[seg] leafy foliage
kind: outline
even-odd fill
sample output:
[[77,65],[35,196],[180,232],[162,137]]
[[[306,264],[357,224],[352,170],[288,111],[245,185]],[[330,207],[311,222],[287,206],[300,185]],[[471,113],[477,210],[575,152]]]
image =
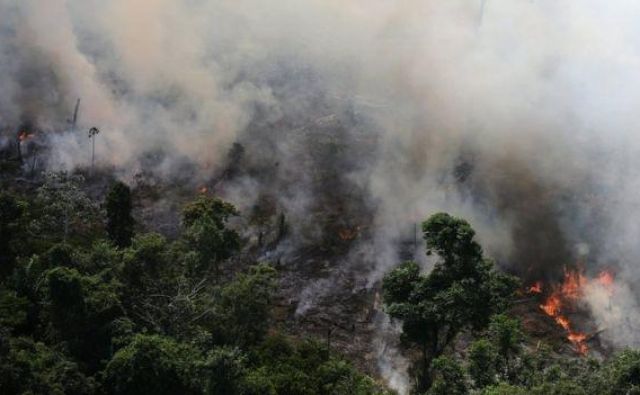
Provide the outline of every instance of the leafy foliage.
[[[265,263],[247,267],[237,258],[241,245],[240,235],[230,227],[230,218],[238,214],[232,205],[204,195],[186,207],[183,213],[184,233],[172,241],[156,233],[135,234],[130,217],[130,195],[121,186],[111,189],[106,218],[98,216],[97,205],[83,193],[81,177],[60,173],[49,175],[35,196],[0,194],[1,273],[0,278],[0,393],[41,394],[223,394],[236,395],[388,394],[382,387],[314,339],[294,340],[278,332],[270,316],[277,284],[277,272]],[[464,220],[438,213],[422,225],[428,252],[437,258],[433,271],[424,275],[417,263],[406,262],[388,274],[383,281],[384,301],[389,315],[402,322],[404,344],[417,346],[422,357],[416,365],[419,394],[562,394],[611,395],[640,393],[640,352],[628,349],[606,361],[566,358],[552,354],[544,344],[525,348],[526,336],[517,320],[504,313],[516,280],[495,270],[475,241],[473,229]],[[451,347],[458,334],[474,338],[466,350]]]
[[609,384],[607,389],[609,394],[636,394],[640,393],[640,351],[634,350],[626,350],[620,354],[607,365],[604,371],[605,379]]
[[[184,233],[174,241],[155,233],[134,234],[130,192],[124,184],[115,183],[106,199],[106,218],[97,217],[96,204],[82,192],[82,178],[62,173],[48,174],[44,184],[28,202],[8,194],[0,194],[0,231],[9,249],[2,251],[2,275],[0,279],[0,394],[239,394],[381,394],[385,391],[338,356],[330,356],[321,344],[313,342],[294,342],[282,335],[268,336],[273,329],[271,317],[277,272],[266,263],[243,268],[225,264],[240,251],[240,235],[229,227],[228,219],[238,213],[233,206],[214,198],[200,197],[184,209]],[[30,235],[24,243],[17,242],[24,235]]]
[[61,353],[53,350],[42,343],[26,338],[12,338],[7,343],[3,342],[0,354],[0,393],[7,394],[65,394],[82,395],[95,393],[96,383],[82,373],[78,365],[68,359]]
[[213,350],[208,354],[204,365],[207,373],[206,388],[206,393],[210,395],[224,395],[242,393],[241,389],[243,385],[243,378],[246,373],[246,357],[239,349],[235,348],[220,347]]
[[440,356],[451,343],[459,332],[465,329],[482,329],[488,325],[489,317],[504,310],[517,285],[517,281],[512,277],[495,271],[491,262],[483,257],[482,249],[474,240],[475,233],[467,222],[444,213],[434,215],[422,224],[428,254],[437,253],[440,258],[429,275],[421,275],[419,266],[413,262],[406,262],[386,276],[383,281],[384,299],[388,313],[393,318],[401,320],[404,339],[419,345],[422,353],[422,367],[418,382],[418,389],[422,391],[427,390],[431,385],[430,371],[432,360]]
[[222,287],[213,306],[213,325],[218,336],[218,341],[227,344],[234,344],[240,346],[250,346],[259,343],[265,335],[269,326],[270,307],[272,302],[272,295],[275,290],[275,270],[267,265],[254,266],[248,274],[241,274],[233,281]]
[[155,335],[147,335],[139,334],[134,337],[130,344],[120,349],[109,362],[105,369],[105,385],[109,392],[119,394],[139,394],[143,393],[156,394],[195,394],[199,392],[197,384],[194,380],[196,367],[194,361],[198,361],[198,350],[188,345],[179,343],[172,339]]
[[110,238],[117,247],[126,247],[130,245],[133,235],[135,222],[131,215],[132,208],[131,191],[127,185],[119,181],[114,183],[109,192],[106,199],[107,225],[107,232]]
[[468,364],[468,371],[475,384],[475,386],[481,388],[486,387],[495,383],[497,375],[496,368],[497,353],[495,348],[491,342],[486,339],[480,339],[471,344],[469,349]]
[[19,219],[23,216],[24,204],[10,194],[4,193],[0,193],[0,278],[4,277],[10,273],[13,269],[16,251],[16,246],[14,242],[20,231],[20,224]]
[[123,313],[118,294],[117,285],[105,282],[94,276],[87,276],[80,274],[77,270],[64,267],[56,267],[47,272],[46,279],[43,316],[49,324],[47,338],[64,343],[72,355],[83,361],[90,370],[94,370],[98,368],[102,359],[108,357],[111,349],[111,322]]
[[45,181],[38,191],[35,203],[38,207],[39,215],[33,218],[31,225],[31,232],[41,237],[51,238],[55,240],[67,241],[70,236],[85,236],[91,226],[98,223],[98,214],[97,205],[86,196],[81,187],[84,180],[82,176],[69,174],[65,172],[50,172],[45,175]]
[[[422,225],[428,253],[437,255],[440,259],[430,274],[421,275],[419,266],[412,262],[404,263],[385,276],[383,283],[384,298],[387,310],[392,317],[402,320],[404,340],[420,345],[423,352],[422,369],[418,376],[417,393],[440,394],[456,394],[477,393],[485,395],[529,394],[580,395],[616,395],[640,393],[640,351],[627,350],[602,363],[594,359],[568,358],[552,354],[547,346],[539,342],[535,349],[524,348],[526,337],[518,320],[503,313],[516,283],[514,279],[493,270],[490,262],[483,258],[481,248],[474,240],[474,232],[465,221],[443,214],[436,214]],[[461,330],[476,337],[468,348],[457,354],[446,347]]]
[[[518,321],[502,314],[493,318],[489,328],[466,350],[466,372],[461,372],[453,357],[443,357],[445,362],[434,363],[435,381],[428,393],[436,393],[443,388],[453,391],[461,390],[464,383],[472,382],[475,389],[472,393],[479,393],[485,395],[529,394],[536,395],[550,394],[559,395],[613,395],[632,394],[638,392],[638,369],[640,358],[638,351],[627,350],[602,363],[594,359],[568,358],[558,355],[552,356],[544,344],[530,351],[521,346],[525,336],[520,330]],[[509,368],[505,368],[505,361],[509,361]]]
[[198,264],[196,268],[198,272],[207,272],[212,265],[218,273],[220,262],[230,257],[240,249],[240,238],[237,232],[228,228],[226,224],[230,217],[238,214],[235,208],[230,204],[215,198],[204,196],[200,196],[196,201],[186,206],[183,212],[183,224],[186,230],[184,236],[188,246],[198,253]]
[[302,394],[328,394],[332,395],[351,394],[357,395],[374,394],[386,394],[371,379],[359,373],[349,364],[343,360],[327,354],[327,350],[323,344],[310,340],[297,343],[292,343],[283,337],[275,335],[266,339],[258,350],[258,369],[248,376],[252,382],[256,381],[262,384],[271,383],[264,388],[274,389],[274,393],[287,395]]
[[427,393],[430,395],[463,395],[467,393],[464,371],[460,365],[454,360],[445,356],[442,356],[437,358],[433,361],[434,379],[432,386]]
[[11,332],[21,328],[27,323],[29,304],[28,298],[18,296],[16,291],[4,288],[0,288],[0,328],[9,329]]

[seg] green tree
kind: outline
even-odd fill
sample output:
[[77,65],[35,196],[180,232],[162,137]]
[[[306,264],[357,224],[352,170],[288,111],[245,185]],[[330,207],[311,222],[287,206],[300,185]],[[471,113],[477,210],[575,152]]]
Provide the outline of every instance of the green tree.
[[[545,343],[539,342],[534,350],[527,352],[521,352],[515,365],[516,369],[512,368],[508,379],[511,384],[517,385],[529,388],[539,384],[544,381],[544,372],[548,370],[549,365],[555,360],[552,357],[552,349]],[[499,368],[500,364],[495,364]]]
[[83,270],[92,274],[99,274],[112,278],[120,273],[117,273],[122,269],[123,251],[113,246],[113,244],[106,240],[101,239],[93,243],[90,249],[80,256],[80,264]]
[[84,366],[93,371],[99,367],[101,360],[109,356],[111,345],[111,325],[114,319],[122,315],[122,309],[118,295],[118,285],[95,276],[86,276],[80,273],[75,268],[57,267],[47,272],[46,277],[43,318],[48,325],[48,336],[51,340],[64,343],[72,355],[82,362]]
[[355,368],[347,361],[336,358],[331,358],[317,368],[320,388],[319,393],[330,395],[340,395],[344,394],[363,395],[381,393],[380,389],[376,386],[373,380],[357,372]]
[[468,393],[465,381],[464,371],[460,365],[453,359],[445,356],[441,356],[433,360],[433,366],[434,376],[433,383],[427,394],[430,395],[463,395]]
[[137,235],[133,240],[131,246],[124,251],[123,258],[123,281],[130,287],[132,292],[145,289],[146,283],[155,279],[159,280],[163,278],[159,275],[168,269],[172,269],[168,261],[168,244],[165,237],[156,233],[148,233]]
[[504,310],[508,305],[510,298],[517,287],[517,282],[514,277],[495,271],[491,261],[484,258],[481,247],[474,239],[475,233],[467,222],[444,213],[440,213],[432,216],[423,223],[423,232],[428,254],[436,253],[440,258],[429,275],[421,275],[419,266],[413,262],[407,262],[386,275],[383,281],[383,296],[387,311],[392,318],[402,320],[403,339],[419,345],[422,353],[421,366],[418,382],[418,391],[426,391],[431,385],[430,369],[432,360],[440,356],[461,330],[468,328],[478,330],[486,327],[491,316]]
[[[243,389],[246,395],[259,394],[302,395],[340,395],[344,394],[363,395],[380,395],[388,393],[377,385],[369,378],[360,373],[348,362],[334,355],[327,356],[326,347],[323,343],[310,339],[298,342],[291,341],[281,335],[275,335],[267,338],[256,350],[257,362],[260,366],[247,373]],[[263,392],[257,391],[263,388]]]
[[241,393],[244,395],[277,395],[276,389],[267,370],[263,368],[250,370],[245,377],[241,389]]
[[522,348],[521,344],[524,339],[524,335],[521,329],[520,321],[512,318],[504,314],[497,314],[491,318],[488,330],[488,334],[497,350],[497,359],[502,376],[506,380],[511,380],[514,373],[514,368],[515,358],[520,355]]
[[217,341],[223,344],[232,344],[243,347],[255,345],[263,339],[269,327],[273,295],[275,288],[276,271],[266,264],[260,264],[251,268],[248,273],[241,273],[234,280],[223,286],[214,301],[213,314],[209,319],[213,327],[212,332],[218,337]]
[[74,257],[74,250],[69,244],[63,243],[59,243],[54,245],[49,249],[42,255],[43,262],[47,268],[54,268],[59,266],[66,267],[70,268],[77,267],[77,263]]
[[193,394],[201,393],[201,388],[198,384],[197,371],[197,365],[202,363],[198,350],[188,345],[177,342],[170,338],[154,335],[140,335],[134,337],[130,344],[117,351],[106,367],[104,373],[104,386],[109,393],[125,395],[154,394],[154,395]]
[[247,361],[246,358],[238,348],[219,347],[212,350],[207,356],[205,367],[208,377],[206,388],[207,395],[234,395],[242,393],[241,389],[243,384]]
[[640,394],[640,351],[636,350],[625,350],[610,360],[605,366],[603,374],[608,385],[608,394],[614,395],[631,394]]
[[13,269],[15,261],[15,257],[17,249],[15,243],[17,242],[16,237],[20,230],[20,224],[19,219],[23,216],[24,205],[20,202],[12,195],[4,192],[0,194],[0,279],[6,277]]
[[187,228],[193,225],[195,221],[201,218],[206,217],[212,218],[216,223],[219,228],[223,228],[230,217],[238,215],[237,209],[231,204],[220,199],[204,195],[200,195],[196,200],[186,205],[183,211],[183,226]]
[[240,238],[237,232],[228,228],[227,223],[230,217],[239,214],[234,206],[219,199],[200,195],[197,200],[187,205],[183,211],[183,223],[185,230],[184,237],[190,247],[198,253],[199,259],[198,272],[207,271],[212,265],[218,274],[221,261],[230,257],[240,249]]
[[64,355],[28,338],[15,338],[9,340],[0,351],[0,393],[5,394],[62,394],[77,395],[94,394],[96,390],[95,382],[83,374],[76,363],[68,360]]
[[31,231],[40,237],[45,236],[59,241],[62,234],[62,241],[66,242],[73,231],[80,236],[87,237],[87,230],[92,224],[96,223],[97,209],[95,205],[86,195],[81,188],[84,179],[77,175],[70,175],[65,172],[51,172],[45,174],[45,181],[38,191],[36,199],[39,208],[38,213],[31,225]]
[[134,232],[134,226],[135,222],[131,215],[132,208],[131,193],[130,188],[122,182],[119,181],[113,184],[106,198],[107,226],[107,233],[115,245],[121,248],[130,246]]
[[470,376],[474,381],[476,388],[482,388],[494,384],[496,380],[496,365],[497,353],[495,348],[489,340],[485,339],[480,339],[471,344],[469,349],[468,364],[467,370]]
[[31,306],[27,298],[18,296],[16,292],[10,289],[0,286],[0,333],[2,333],[2,329],[5,328],[11,331],[22,328],[26,325],[28,317],[28,312]]
[[521,387],[515,386],[505,383],[499,383],[499,384],[485,388],[482,392],[482,395],[527,395],[528,391]]
[[123,259],[121,280],[126,286],[123,291],[123,302],[130,317],[140,326],[154,332],[183,339],[196,335],[198,324],[212,315],[215,288],[211,277],[204,275],[198,275],[190,269],[197,260],[193,253],[186,250],[181,242],[170,243],[161,235],[152,233],[135,235],[130,247],[122,251]]
[[[531,389],[529,392],[532,395],[586,395],[587,393],[583,387],[578,383],[572,380],[568,379],[562,379],[555,382],[550,382],[544,383]],[[627,395],[633,394],[630,392],[619,393]]]
[[47,319],[51,324],[57,334],[58,339],[70,338],[75,341],[82,337],[84,327],[87,325],[87,309],[82,281],[83,281],[82,275],[75,269],[71,269],[62,267],[58,267],[49,271],[46,276],[47,282],[47,296],[48,314]]

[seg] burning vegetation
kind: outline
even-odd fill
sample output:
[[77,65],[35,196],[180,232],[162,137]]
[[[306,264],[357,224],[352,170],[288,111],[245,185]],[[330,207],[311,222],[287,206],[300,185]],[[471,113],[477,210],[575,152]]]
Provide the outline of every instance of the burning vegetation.
[[352,228],[345,228],[338,230],[338,234],[341,240],[346,241],[350,241],[356,239],[360,233],[360,226],[356,226]]
[[[614,1],[611,14],[589,4],[573,7],[551,6],[552,2],[425,1],[399,5],[388,1],[320,2],[139,2],[135,7],[123,0],[85,4],[79,0],[52,0],[44,2],[0,1],[2,92],[0,115],[0,393],[95,392],[117,393],[128,385],[180,393],[386,394],[387,390],[334,357],[335,350],[349,357],[359,369],[403,395],[417,382],[419,393],[640,393],[640,353],[615,356],[623,347],[640,346],[640,316],[637,259],[638,161],[633,110],[638,107],[637,31],[618,22],[639,13],[630,2]],[[59,370],[74,368],[89,387],[83,391],[36,380],[66,378]],[[573,375],[576,363],[590,364],[598,358],[600,384]],[[161,379],[184,378],[180,388],[135,381],[161,366]],[[128,373],[120,360],[141,354],[153,366]],[[238,381],[226,389],[215,373],[236,365]],[[196,221],[181,221],[181,207],[195,196]],[[65,362],[18,370],[25,360]],[[207,384],[182,374],[206,368]],[[305,335],[322,339],[327,343],[297,344]],[[562,266],[586,256],[595,264]],[[603,261],[616,266],[616,271],[593,269]],[[117,180],[124,182],[106,198],[108,185]],[[271,320],[272,298],[282,312]],[[570,381],[584,391],[566,390]],[[591,251],[573,251],[577,242]]]
[[558,284],[552,284],[545,287],[542,281],[538,281],[527,288],[527,293],[539,295],[545,299],[539,306],[542,312],[554,320],[566,333],[566,338],[574,347],[576,352],[581,355],[586,355],[589,351],[588,340],[597,333],[589,334],[579,331],[576,324],[570,318],[577,313],[586,309],[584,301],[585,295],[596,287],[603,289],[611,296],[613,292],[614,282],[614,275],[609,271],[603,270],[594,278],[587,277],[579,266],[573,269],[565,268],[563,281]]
[[18,134],[18,140],[21,142],[23,142],[34,137],[34,134],[24,130]]

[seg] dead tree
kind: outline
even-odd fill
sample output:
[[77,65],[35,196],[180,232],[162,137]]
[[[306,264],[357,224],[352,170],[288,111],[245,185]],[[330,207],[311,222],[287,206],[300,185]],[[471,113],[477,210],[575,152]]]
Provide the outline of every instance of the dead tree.
[[80,98],[78,98],[75,106],[73,115],[71,120],[68,121],[71,123],[71,130],[73,133],[76,129],[77,122],[80,103]]
[[95,141],[96,135],[100,133],[99,129],[95,127],[92,127],[89,131],[88,136],[90,140],[91,138],[92,144],[91,165],[91,175],[93,172],[95,160]]

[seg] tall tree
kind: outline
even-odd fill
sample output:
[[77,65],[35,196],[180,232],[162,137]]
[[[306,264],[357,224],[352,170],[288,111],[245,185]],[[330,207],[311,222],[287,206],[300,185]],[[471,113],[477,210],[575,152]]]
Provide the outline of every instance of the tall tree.
[[126,346],[117,351],[106,367],[104,373],[104,381],[105,387],[109,393],[126,395],[143,394],[186,394],[197,394],[202,392],[198,387],[195,374],[196,366],[201,360],[198,350],[189,345],[178,342],[171,338],[154,335],[139,334]]
[[51,347],[27,337],[18,337],[14,338],[3,338],[0,354],[0,394],[55,394],[86,395],[98,393],[95,379],[85,376],[78,364],[71,360],[55,347]]
[[107,223],[107,230],[109,237],[115,245],[122,248],[131,245],[131,241],[134,233],[134,226],[135,222],[131,215],[132,205],[130,187],[119,181],[114,183],[109,192],[106,199]]
[[41,315],[49,324],[46,331],[48,340],[64,343],[69,353],[82,363],[88,371],[95,372],[110,353],[111,343],[111,327],[114,320],[122,315],[122,310],[118,296],[118,284],[105,281],[105,278],[84,275],[74,268],[56,267],[46,273],[44,282],[42,304],[44,308]]
[[74,232],[78,235],[89,236],[86,227],[92,224],[96,213],[96,207],[83,191],[81,186],[84,181],[83,177],[62,172],[51,172],[45,174],[45,181],[38,191],[36,200],[41,210],[38,217],[32,222],[31,231],[40,237],[46,237],[56,239],[62,234],[62,240],[66,242],[68,237]]
[[199,263],[198,271],[207,271],[212,265],[215,269],[218,274],[220,264],[223,260],[227,259],[240,249],[240,238],[237,232],[227,227],[227,223],[230,217],[238,214],[236,208],[231,204],[216,198],[202,196],[193,202],[187,205],[183,211],[183,224],[186,228],[184,236],[189,246],[198,253]]
[[493,344],[487,339],[482,338],[472,343],[468,350],[468,365],[467,370],[474,383],[477,388],[483,388],[487,386],[495,384],[497,375],[496,370],[496,366],[497,352]]
[[465,382],[464,371],[460,365],[453,359],[443,356],[441,356],[433,361],[434,375],[433,385],[427,393],[429,395],[464,395],[469,393]]
[[427,248],[427,254],[437,254],[440,258],[429,275],[421,275],[419,266],[414,262],[405,263],[387,275],[383,281],[384,302],[391,317],[402,321],[404,339],[419,345],[422,352],[421,368],[418,375],[418,390],[424,392],[432,385],[431,366],[434,359],[442,355],[446,348],[455,338],[458,333],[466,328],[479,329],[486,327],[491,316],[502,311],[507,307],[509,298],[518,286],[515,278],[495,271],[491,261],[484,258],[482,248],[474,239],[475,232],[467,222],[444,213],[437,213],[423,223],[423,233]]
[[213,309],[213,313],[210,318],[212,331],[219,342],[245,347],[254,345],[260,342],[267,333],[269,327],[273,297],[276,285],[276,274],[275,269],[263,263],[251,267],[248,273],[241,273],[232,281],[224,285],[216,296]]
[[19,220],[23,213],[23,207],[19,201],[13,196],[6,193],[0,193],[0,277],[4,277],[12,271],[15,258],[16,249],[13,243],[17,233],[19,232]]
[[511,318],[503,314],[499,314],[492,317],[488,331],[489,337],[492,341],[497,351],[498,363],[496,366],[500,369],[500,372],[506,380],[512,379],[514,366],[512,366],[520,353],[522,348],[521,344],[524,339],[524,335],[521,329],[521,325],[519,320]]

